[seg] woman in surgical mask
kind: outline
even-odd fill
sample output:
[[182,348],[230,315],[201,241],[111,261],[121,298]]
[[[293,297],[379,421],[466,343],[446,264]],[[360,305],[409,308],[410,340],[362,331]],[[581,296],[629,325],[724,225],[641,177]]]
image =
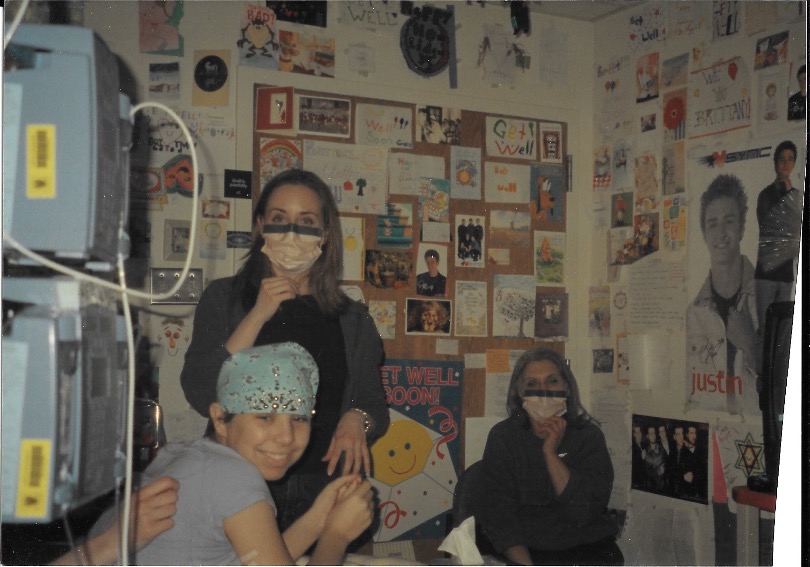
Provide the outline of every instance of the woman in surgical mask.
[[602,431],[582,406],[576,381],[566,362],[554,350],[534,348],[525,352],[516,362],[507,394],[507,419],[495,425],[490,432],[482,460],[482,472],[477,479],[476,493],[482,496],[474,515],[496,550],[510,562],[531,565],[622,565],[624,560],[615,538],[619,528],[607,513],[613,480],[613,468]]
[[293,169],[279,174],[266,183],[253,211],[254,241],[237,275],[215,280],[207,286],[196,309],[192,334],[180,380],[187,400],[196,411],[207,418],[209,405],[216,399],[216,379],[223,363],[230,355],[253,346],[290,341],[303,345],[315,358],[321,378],[309,450],[285,478],[270,485],[278,510],[278,522],[282,531],[308,509],[321,489],[337,474],[370,473],[369,445],[385,432],[390,421],[379,369],[384,357],[381,338],[365,306],[347,297],[339,286],[342,267],[342,234],[336,205],[330,188],[314,173]]

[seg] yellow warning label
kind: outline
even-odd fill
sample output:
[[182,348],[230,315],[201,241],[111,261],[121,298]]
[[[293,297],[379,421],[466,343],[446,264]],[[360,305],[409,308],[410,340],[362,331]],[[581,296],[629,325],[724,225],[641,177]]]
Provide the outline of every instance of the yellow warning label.
[[47,516],[48,493],[50,478],[51,441],[47,439],[23,439],[21,444],[16,507],[16,516],[28,518],[43,518]]
[[56,195],[56,126],[51,124],[32,124],[27,126],[27,161],[28,171],[26,196],[31,199],[54,199]]

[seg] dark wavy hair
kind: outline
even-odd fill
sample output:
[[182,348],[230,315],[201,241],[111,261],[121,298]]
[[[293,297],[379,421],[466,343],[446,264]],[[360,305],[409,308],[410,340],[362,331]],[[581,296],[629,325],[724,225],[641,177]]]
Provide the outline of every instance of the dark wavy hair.
[[582,406],[578,387],[575,377],[564,359],[556,352],[550,349],[542,348],[533,348],[524,352],[516,363],[510,381],[507,397],[507,411],[509,416],[516,415],[521,416],[527,426],[529,422],[527,414],[522,406],[523,400],[520,394],[521,377],[530,362],[548,361],[555,365],[566,384],[567,394],[567,410],[563,417],[571,424],[583,424],[590,421],[596,422]]
[[254,208],[252,216],[254,234],[252,246],[245,256],[245,261],[242,267],[237,273],[237,282],[243,286],[243,305],[249,310],[255,303],[261,278],[273,276],[272,264],[262,250],[265,243],[263,233],[256,227],[262,225],[270,195],[278,188],[287,185],[302,185],[314,191],[321,202],[324,234],[325,240],[322,246],[322,253],[310,270],[308,280],[311,292],[321,311],[327,315],[336,315],[343,311],[350,300],[339,287],[343,264],[342,231],[337,206],[330,188],[320,177],[311,172],[298,169],[290,169],[276,175],[265,184]]
[[774,164],[777,165],[779,161],[780,155],[783,151],[788,150],[792,151],[794,160],[798,158],[797,153],[797,147],[793,142],[789,140],[785,140],[778,144],[774,152],[773,157]]
[[726,197],[732,198],[736,201],[738,210],[741,230],[744,234],[747,209],[748,211],[747,198],[742,181],[737,177],[731,174],[720,174],[709,185],[706,190],[702,195],[700,201],[700,223],[701,231],[705,233],[705,228],[706,212],[709,205],[714,201],[721,198]]

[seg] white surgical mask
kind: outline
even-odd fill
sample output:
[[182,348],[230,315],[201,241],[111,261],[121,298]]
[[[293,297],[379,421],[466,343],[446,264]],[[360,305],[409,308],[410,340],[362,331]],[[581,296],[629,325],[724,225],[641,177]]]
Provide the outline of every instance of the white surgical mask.
[[322,251],[320,246],[324,229],[317,227],[304,226],[291,223],[284,225],[265,224],[263,228],[265,243],[262,251],[270,260],[273,265],[287,273],[299,274],[308,271],[320,256]]
[[531,417],[536,420],[543,420],[553,416],[560,416],[566,413],[567,409],[567,396],[565,392],[545,390],[531,390],[523,393],[523,407]]

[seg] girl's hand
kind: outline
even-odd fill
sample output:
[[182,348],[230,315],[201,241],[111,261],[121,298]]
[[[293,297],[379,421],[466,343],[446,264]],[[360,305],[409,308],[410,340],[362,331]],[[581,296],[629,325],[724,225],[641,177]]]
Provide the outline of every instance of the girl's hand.
[[364,427],[364,418],[360,412],[350,410],[343,415],[337,427],[329,448],[322,461],[328,461],[327,474],[332,475],[337,467],[341,454],[345,455],[342,475],[353,474],[359,474],[362,470],[366,475],[370,475],[371,468],[370,463],[370,457]]
[[255,305],[250,312],[263,322],[270,320],[278,310],[281,303],[286,300],[295,298],[301,292],[298,283],[292,279],[285,276],[273,276],[275,277],[264,278],[261,282]]
[[346,499],[362,481],[359,475],[348,475],[339,477],[325,486],[315,500],[309,510],[314,518],[322,523],[318,528],[319,533],[323,528],[323,523],[326,517],[330,514],[337,503]]
[[324,528],[324,535],[331,537],[337,537],[347,542],[354,540],[371,524],[374,514],[374,493],[370,481],[365,480],[361,482],[351,482],[345,485],[333,509],[326,518]]

